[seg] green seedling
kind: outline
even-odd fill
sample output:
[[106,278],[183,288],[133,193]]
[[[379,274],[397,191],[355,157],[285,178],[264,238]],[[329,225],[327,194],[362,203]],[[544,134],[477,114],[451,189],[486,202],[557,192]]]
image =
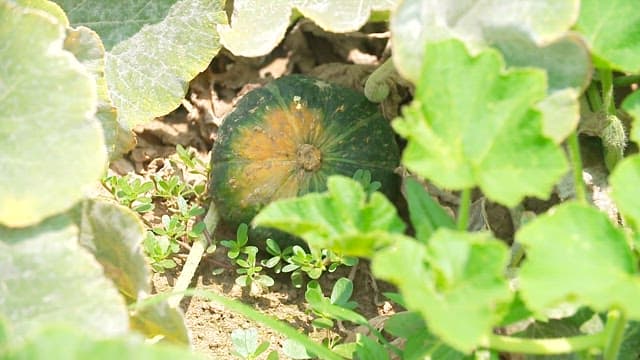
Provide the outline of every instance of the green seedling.
[[156,186],[156,191],[155,195],[169,201],[172,199],[179,197],[188,197],[196,193],[190,188],[188,184],[183,182],[178,176],[174,175],[166,179],[161,178],[163,177],[157,176],[154,178]]
[[228,248],[227,256],[234,260],[235,264],[240,267],[236,271],[240,276],[236,278],[236,284],[245,287],[250,287],[252,283],[256,283],[263,287],[268,287],[273,285],[274,281],[270,276],[259,273],[263,270],[256,258],[258,252],[258,248],[254,246],[248,246],[248,226],[243,223],[237,228],[236,240],[224,240],[219,243]]
[[287,273],[291,272],[291,279],[294,286],[299,288],[303,285],[305,273],[311,279],[317,279],[326,271],[333,272],[341,265],[352,266],[357,264],[357,258],[351,257],[343,257],[329,250],[325,249],[318,251],[314,251],[306,252],[301,246],[293,245],[289,254],[288,250],[282,259],[288,264],[282,266],[281,271]]
[[198,174],[207,177],[209,170],[209,165],[196,157],[196,156],[192,154],[185,148],[182,145],[178,144],[176,146],[176,152],[180,160],[187,168],[190,173]]
[[[269,347],[270,343],[266,341],[259,343],[258,332],[254,327],[249,329],[237,329],[232,331],[231,338],[233,346],[232,354],[240,359],[249,360],[258,359]],[[276,352],[272,352],[267,356],[267,360],[274,360],[279,358]]]
[[367,194],[369,196],[380,189],[382,185],[379,181],[372,181],[372,176],[369,170],[358,169],[354,174],[352,178],[360,183],[363,188]]
[[240,276],[236,278],[235,283],[244,287],[250,287],[252,283],[256,283],[262,287],[269,287],[273,285],[275,281],[270,276],[260,273],[264,268],[258,264],[256,257],[258,252],[258,248],[254,246],[247,246],[241,249],[241,253],[247,256],[243,258],[239,257],[235,258],[235,262],[239,267],[236,271]]
[[154,186],[151,181],[143,181],[128,174],[124,176],[112,176],[106,177],[103,181],[104,186],[108,189],[118,202],[123,205],[128,207],[137,212],[142,213],[148,212],[154,209],[154,205],[152,202],[152,198],[149,194],[153,190]]
[[176,267],[176,262],[169,257],[178,252],[180,248],[178,244],[170,240],[169,237],[160,235],[160,236],[148,231],[143,243],[144,250],[151,260],[151,265],[154,270],[158,272],[163,272],[168,269]]

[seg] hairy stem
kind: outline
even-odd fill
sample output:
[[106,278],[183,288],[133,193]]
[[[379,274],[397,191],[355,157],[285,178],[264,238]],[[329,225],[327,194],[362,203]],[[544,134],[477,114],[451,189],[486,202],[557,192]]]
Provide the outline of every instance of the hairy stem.
[[572,166],[575,192],[575,196],[578,201],[582,203],[587,203],[587,199],[585,186],[583,180],[582,174],[583,170],[579,144],[577,132],[574,131],[568,138],[567,140],[569,155]]
[[394,70],[392,59],[390,57],[371,74],[366,81],[364,89],[365,96],[372,102],[378,103],[384,101],[389,94],[389,87],[387,83],[387,80]]
[[576,352],[593,348],[603,347],[606,340],[606,332],[603,331],[596,334],[561,338],[536,339],[520,338],[493,334],[489,336],[481,341],[481,346],[494,350],[504,352],[544,355],[561,354]]
[[607,316],[607,323],[604,331],[607,335],[606,343],[604,347],[603,360],[614,360],[618,358],[618,353],[624,337],[624,331],[626,324],[626,318],[622,312],[618,310],[610,310]]
[[462,231],[466,231],[468,225],[471,203],[471,195],[472,189],[468,188],[461,191],[460,200],[458,215],[457,224],[457,229]]

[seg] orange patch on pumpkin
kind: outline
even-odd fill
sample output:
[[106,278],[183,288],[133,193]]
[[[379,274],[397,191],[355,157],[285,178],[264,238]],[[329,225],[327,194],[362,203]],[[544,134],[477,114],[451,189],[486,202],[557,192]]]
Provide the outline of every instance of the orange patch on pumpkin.
[[237,168],[233,177],[241,177],[242,188],[237,189],[242,207],[258,204],[265,204],[275,199],[296,196],[301,183],[305,178],[305,170],[298,160],[298,152],[300,145],[317,143],[323,132],[319,119],[320,114],[316,111],[310,110],[298,102],[290,105],[289,109],[273,109],[264,115],[262,124],[251,127],[242,128],[234,146],[234,153],[238,155]]

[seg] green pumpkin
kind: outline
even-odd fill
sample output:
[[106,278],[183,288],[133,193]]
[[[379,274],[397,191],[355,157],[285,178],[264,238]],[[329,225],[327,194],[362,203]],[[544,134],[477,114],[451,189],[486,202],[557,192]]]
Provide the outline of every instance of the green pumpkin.
[[211,158],[210,192],[221,218],[231,226],[249,222],[267,204],[278,199],[303,195],[310,192],[320,192],[326,190],[326,182],[329,175],[339,174],[351,177],[359,169],[370,170],[373,180],[381,182],[383,191],[390,197],[397,191],[398,178],[394,171],[399,163],[399,149],[390,125],[379,112],[376,105],[370,102],[360,93],[354,90],[333,85],[321,80],[299,75],[290,75],[273,81],[265,86],[247,93],[238,103],[235,110],[227,116],[218,131]]

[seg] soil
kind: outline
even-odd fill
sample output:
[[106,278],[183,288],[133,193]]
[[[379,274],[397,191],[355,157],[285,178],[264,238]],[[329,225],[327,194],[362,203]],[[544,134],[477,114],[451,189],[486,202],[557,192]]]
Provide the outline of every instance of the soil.
[[[176,166],[174,149],[178,143],[193,152],[205,163],[209,162],[210,150],[216,139],[217,129],[238,100],[249,91],[265,84],[275,78],[292,73],[302,73],[362,91],[366,77],[388,57],[388,29],[382,24],[369,24],[358,32],[347,34],[336,34],[324,32],[311,22],[301,20],[291,27],[282,43],[269,54],[258,58],[246,58],[234,56],[224,49],[213,59],[209,67],[190,83],[189,90],[181,106],[174,111],[136,129],[137,145],[121,159],[111,163],[111,171],[121,175],[128,173],[148,179],[158,176],[178,174],[188,182],[207,181]],[[205,255],[190,287],[209,290],[237,299],[265,313],[285,321],[317,340],[354,338],[357,330],[341,324],[331,332],[314,330],[304,297],[304,288],[294,288],[288,275],[266,272],[277,280],[272,287],[265,289],[241,287],[235,284],[235,267],[226,255],[226,248],[219,245],[214,253]],[[231,332],[236,329],[258,328],[260,341],[269,341],[271,350],[279,351],[280,358],[285,358],[281,350],[284,338],[277,333],[225,309],[220,305],[198,298],[186,298],[181,304],[194,350],[210,358],[229,358],[232,354]],[[331,273],[324,274],[319,280],[326,296],[338,278],[351,276],[354,283],[354,299],[358,304],[357,311],[369,319],[379,319],[397,310],[383,297],[382,292],[394,290],[390,285],[375,283],[365,262],[361,261],[357,268],[342,267]],[[390,96],[380,106],[382,113],[389,120],[398,115],[401,105],[410,101],[412,88],[396,74],[392,79]],[[157,293],[171,290],[180,272],[180,267],[188,252],[187,244],[176,257],[178,268],[155,274],[152,280]],[[153,212],[142,216],[149,226],[159,225],[162,214],[168,214],[167,206],[159,203]],[[216,235],[216,239],[233,238],[233,231],[222,228]],[[225,269],[215,276],[214,270]]]

